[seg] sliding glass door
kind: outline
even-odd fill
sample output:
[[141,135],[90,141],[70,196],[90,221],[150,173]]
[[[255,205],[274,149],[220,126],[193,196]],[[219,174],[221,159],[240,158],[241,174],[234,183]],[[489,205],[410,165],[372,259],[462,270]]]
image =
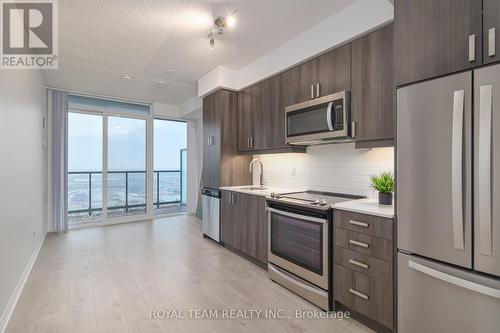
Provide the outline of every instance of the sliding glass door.
[[108,137],[107,180],[107,214],[108,218],[145,214],[147,210],[147,185],[146,140],[146,120],[126,117],[109,116],[107,119],[108,128],[107,139]]
[[91,223],[106,224],[148,219],[153,211],[151,178],[152,170],[151,152],[147,148],[152,145],[152,117],[149,111],[149,106],[116,101],[103,100],[79,96],[70,96],[69,103],[68,126],[68,224],[72,226]]

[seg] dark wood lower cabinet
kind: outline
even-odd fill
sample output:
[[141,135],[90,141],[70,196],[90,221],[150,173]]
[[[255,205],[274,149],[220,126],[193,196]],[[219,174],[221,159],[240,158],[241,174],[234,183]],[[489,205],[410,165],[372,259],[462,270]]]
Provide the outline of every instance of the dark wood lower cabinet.
[[394,262],[393,257],[395,252],[394,239],[394,219],[386,218],[334,209],[333,214],[334,222],[333,275],[334,297],[337,309],[341,310],[342,306],[352,310],[361,315],[358,319],[377,332],[391,332],[395,326],[394,316],[394,283],[395,279],[394,272]]
[[267,216],[265,210],[265,199],[264,197],[228,191],[222,191],[221,202],[221,241],[233,249],[263,264],[267,264]]

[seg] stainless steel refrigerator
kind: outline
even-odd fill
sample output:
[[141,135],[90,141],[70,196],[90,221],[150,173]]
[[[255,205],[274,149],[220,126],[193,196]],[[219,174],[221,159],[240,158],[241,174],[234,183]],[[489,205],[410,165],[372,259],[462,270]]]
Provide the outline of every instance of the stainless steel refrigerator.
[[398,228],[398,331],[402,333],[425,332],[500,332],[500,64],[399,88],[397,92],[397,206]]

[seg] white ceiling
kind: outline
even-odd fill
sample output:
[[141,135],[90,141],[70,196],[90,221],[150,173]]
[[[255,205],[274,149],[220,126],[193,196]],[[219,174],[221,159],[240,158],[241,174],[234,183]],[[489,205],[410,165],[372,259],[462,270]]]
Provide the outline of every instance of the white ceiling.
[[[234,69],[239,69],[354,2],[354,0],[169,0],[65,0],[59,2],[59,70],[45,70],[44,77],[48,86],[112,96],[174,104],[180,104],[196,94],[196,81],[207,72],[219,65]],[[216,48],[209,50],[207,36],[213,23],[213,17],[229,13],[237,9],[237,27],[216,40]],[[121,80],[124,73],[134,77],[131,81]],[[158,79],[167,82],[166,86],[157,85]],[[176,70],[174,74],[167,74],[168,69]]]

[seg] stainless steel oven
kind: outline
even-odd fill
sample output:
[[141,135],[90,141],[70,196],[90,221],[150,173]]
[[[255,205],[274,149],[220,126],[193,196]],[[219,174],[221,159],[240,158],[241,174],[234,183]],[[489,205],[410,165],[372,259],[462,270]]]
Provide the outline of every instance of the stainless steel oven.
[[270,278],[312,302],[325,310],[331,310],[331,289],[329,285],[330,268],[329,264],[330,252],[330,228],[331,214],[330,210],[299,209],[288,206],[268,203],[268,266]]
[[349,140],[351,135],[350,126],[350,115],[349,92],[343,91],[301,103],[285,107],[285,113],[286,143],[291,144],[305,145],[321,143],[326,140]]

